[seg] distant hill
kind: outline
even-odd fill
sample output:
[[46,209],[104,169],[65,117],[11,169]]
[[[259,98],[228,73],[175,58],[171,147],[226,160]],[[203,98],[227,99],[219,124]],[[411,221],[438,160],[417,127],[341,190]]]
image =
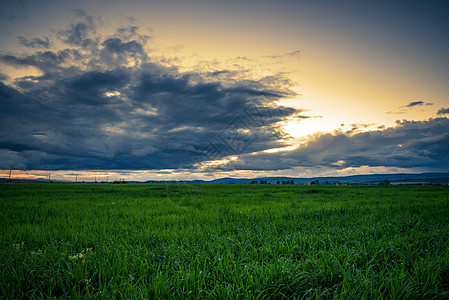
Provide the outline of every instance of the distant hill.
[[[449,173],[423,173],[417,174],[401,173],[399,174],[380,174],[362,175],[323,177],[300,178],[294,177],[270,177],[248,178],[222,178],[209,181],[200,180],[184,181],[159,181],[151,180],[145,181],[151,183],[165,183],[184,182],[202,184],[248,184],[256,182],[258,184],[263,181],[269,184],[277,184],[277,182],[294,182],[294,184],[308,184],[314,181],[318,181],[321,184],[342,184],[346,183],[351,184],[378,184],[386,180],[390,181],[393,184],[449,184]],[[48,180],[44,178],[40,178],[35,180],[23,179],[12,179],[13,182],[48,182]],[[8,178],[0,178],[0,182],[6,182]],[[137,181],[128,181],[128,183],[140,183]]]
[[421,174],[381,174],[361,175],[357,175],[337,177],[338,176],[330,177],[318,177],[306,178],[284,177],[265,177],[246,179],[222,178],[206,182],[202,181],[195,181],[199,183],[224,183],[247,184],[255,181],[259,184],[261,180],[271,184],[277,184],[278,180],[281,184],[283,181],[292,181],[293,179],[294,184],[307,184],[317,180],[321,184],[329,183],[330,184],[340,184],[344,183],[357,184],[377,184],[383,182],[384,180],[388,180],[393,184],[416,184],[420,183],[429,184],[449,184],[449,173],[423,173]]

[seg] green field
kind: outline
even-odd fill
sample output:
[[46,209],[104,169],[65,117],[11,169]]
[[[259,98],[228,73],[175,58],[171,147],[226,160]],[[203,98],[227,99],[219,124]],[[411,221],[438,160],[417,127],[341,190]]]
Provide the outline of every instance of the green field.
[[229,299],[333,298],[358,299],[449,298],[449,186],[345,186],[253,185],[100,184],[0,183],[0,298],[30,298],[69,297],[118,298]]

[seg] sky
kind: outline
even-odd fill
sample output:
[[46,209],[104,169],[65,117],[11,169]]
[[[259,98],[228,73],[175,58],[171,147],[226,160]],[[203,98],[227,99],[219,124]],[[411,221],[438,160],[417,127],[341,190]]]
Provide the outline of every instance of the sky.
[[445,1],[252,1],[179,0],[151,1],[76,0],[70,1],[0,1],[0,177],[22,178],[51,178],[55,180],[161,180],[212,179],[225,177],[248,178],[270,176],[305,177],[392,173],[449,172],[449,20],[449,3]]

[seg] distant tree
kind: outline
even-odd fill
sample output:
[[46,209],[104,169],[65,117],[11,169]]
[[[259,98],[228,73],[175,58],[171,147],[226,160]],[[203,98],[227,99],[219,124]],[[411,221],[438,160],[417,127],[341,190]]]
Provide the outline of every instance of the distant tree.
[[392,183],[387,179],[385,179],[385,180],[379,183],[379,185],[389,185]]
[[292,181],[291,179],[290,184],[292,184],[293,186],[294,182],[293,179]]
[[[127,184],[127,182],[123,180],[121,181],[116,180],[111,183],[116,184]],[[83,182],[84,184],[84,181]]]
[[277,181],[278,186],[280,183],[280,181]]

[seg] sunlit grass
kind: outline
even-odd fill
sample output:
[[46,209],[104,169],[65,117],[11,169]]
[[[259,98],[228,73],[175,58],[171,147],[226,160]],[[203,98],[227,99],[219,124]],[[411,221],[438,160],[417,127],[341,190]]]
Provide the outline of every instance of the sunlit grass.
[[234,298],[250,299],[318,297],[327,298],[449,298],[449,189],[445,186],[312,186],[243,185],[85,184],[1,184],[0,189],[0,264],[0,295],[6,298],[90,297],[121,298],[215,298],[219,299]]

